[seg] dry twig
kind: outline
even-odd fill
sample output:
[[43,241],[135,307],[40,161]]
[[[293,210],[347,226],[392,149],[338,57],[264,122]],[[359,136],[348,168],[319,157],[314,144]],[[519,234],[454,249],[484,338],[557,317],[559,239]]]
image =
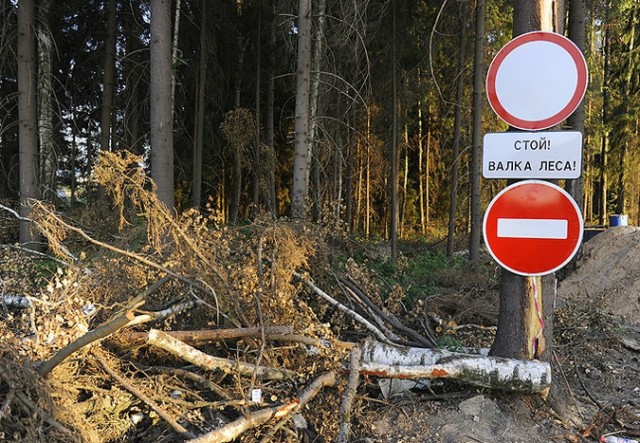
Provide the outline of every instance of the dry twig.
[[385,313],[374,303],[370,299],[357,285],[353,279],[349,276],[345,279],[337,279],[340,283],[348,288],[352,294],[356,296],[379,316],[399,331],[406,334],[419,344],[431,348],[436,348],[436,343],[434,337],[425,337],[416,331],[406,326],[402,323],[391,313]]
[[93,354],[104,370],[128,391],[150,407],[155,412],[180,435],[184,438],[189,439],[195,438],[195,435],[193,434],[178,423],[165,411],[161,408],[152,400],[109,366],[109,364],[101,356],[94,352]]
[[353,310],[339,302],[322,290],[309,280],[304,278],[297,272],[293,274],[311,289],[315,293],[321,297],[326,301],[354,319],[375,335],[377,339],[383,342],[391,344],[390,340],[374,325],[369,321]]

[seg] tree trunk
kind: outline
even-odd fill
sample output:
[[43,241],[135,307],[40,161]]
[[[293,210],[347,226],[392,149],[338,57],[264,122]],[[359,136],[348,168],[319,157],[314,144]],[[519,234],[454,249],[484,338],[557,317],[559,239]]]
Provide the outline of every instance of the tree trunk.
[[[609,118],[610,95],[609,86],[611,73],[610,64],[610,47],[611,33],[608,26],[604,26],[604,35],[603,58],[604,62],[602,86],[602,131],[600,150],[600,160],[599,164],[600,168],[599,183],[599,207],[598,220],[600,225],[604,225],[608,210],[607,205],[607,174],[609,135]],[[611,4],[611,0],[606,0],[605,5],[605,23],[609,23]]]
[[321,180],[321,168],[319,146],[317,142],[318,112],[318,100],[323,49],[324,32],[326,21],[325,13],[326,9],[326,0],[318,0],[317,8],[318,6],[316,32],[313,39],[313,47],[312,62],[313,66],[311,70],[309,125],[309,154],[311,161],[312,191],[312,219],[316,221],[320,220],[322,211]]
[[424,167],[423,154],[424,150],[423,133],[422,108],[422,102],[420,99],[417,104],[417,114],[418,132],[417,136],[418,140],[418,177],[419,187],[418,191],[419,195],[420,231],[421,235],[426,235],[426,229],[424,185]]
[[111,151],[111,126],[113,110],[114,95],[116,36],[116,0],[107,0],[107,31],[105,41],[103,73],[102,106],[100,116],[100,149],[103,151]]
[[[634,7],[629,18],[629,28],[628,41],[626,50],[628,59],[624,76],[624,80],[622,94],[622,101],[618,115],[624,117],[634,112],[629,110],[629,95],[633,94],[632,89],[632,82],[634,75],[634,70],[632,54],[635,52],[635,27],[637,16],[637,7]],[[621,214],[626,214],[626,203],[625,180],[626,160],[628,148],[627,144],[624,139],[624,135],[632,134],[632,131],[625,128],[623,122],[623,127],[621,127],[617,133],[621,140],[617,144],[620,154],[620,170],[618,178],[618,191],[616,207],[616,213]]]
[[255,121],[256,125],[254,147],[254,154],[253,159],[254,163],[253,190],[253,202],[251,210],[252,218],[255,218],[260,204],[260,194],[263,182],[264,171],[262,165],[261,144],[261,90],[262,68],[261,58],[262,48],[262,10],[259,6],[258,15],[258,28],[256,34],[256,66],[255,97]]
[[454,250],[455,228],[457,213],[458,180],[459,170],[459,159],[461,132],[462,124],[464,76],[464,72],[466,45],[466,9],[463,4],[460,9],[460,39],[457,66],[456,97],[454,124],[454,136],[452,154],[452,158],[449,211],[447,246],[446,252],[448,257],[452,257]]
[[427,115],[427,130],[425,152],[425,169],[424,173],[425,189],[425,223],[428,228],[430,223],[431,207],[430,177],[431,163],[431,141],[432,137],[431,118],[431,107],[429,105]]
[[38,98],[39,104],[38,108],[39,118],[40,160],[39,177],[40,197],[45,200],[53,202],[57,196],[56,180],[57,165],[53,129],[53,111],[52,98],[53,94],[52,81],[52,59],[53,41],[49,26],[50,0],[41,0],[38,9],[38,23],[37,27],[38,41]]
[[469,259],[473,267],[478,268],[480,264],[480,248],[482,229],[481,173],[482,127],[482,106],[484,97],[483,93],[484,79],[484,66],[485,12],[486,0],[477,0],[475,18],[476,18],[473,93],[473,127],[471,163],[471,193],[470,197],[471,215],[469,247]]
[[[345,182],[345,190],[344,194],[345,198],[345,222],[348,232],[351,233],[353,229],[354,199],[358,198],[354,193],[354,170],[356,143],[357,134],[355,130],[350,130],[348,136]],[[353,111],[350,116],[351,126],[355,128],[356,122],[355,111]]]
[[[233,149],[232,153],[233,163],[231,198],[229,212],[229,222],[233,224],[238,221],[238,217],[242,192],[242,163],[244,152],[239,149]],[[245,46],[242,35],[238,32],[237,40],[238,44],[237,65],[237,74],[235,80],[235,94],[234,109],[239,110],[241,106],[242,76],[240,74],[244,69],[244,64]],[[242,0],[236,0],[236,12],[241,19],[243,12],[243,4]]]
[[400,239],[405,238],[405,226],[407,222],[406,216],[407,208],[408,183],[409,177],[409,130],[408,125],[406,122],[403,126],[402,141],[403,139],[402,148],[404,152],[402,184],[402,201],[400,213],[399,234]]
[[391,261],[395,264],[397,260],[398,210],[398,156],[397,152],[398,130],[398,123],[397,115],[398,111],[397,76],[397,55],[396,0],[391,0],[392,5],[392,87],[393,91],[392,98],[392,130],[391,153],[391,170],[390,185],[391,199],[390,222],[390,233]]
[[[178,61],[178,52],[179,32],[181,12],[181,0],[176,0],[175,5],[174,23],[173,32],[173,36],[171,46],[171,58],[172,66],[176,65]],[[171,99],[172,115],[174,111],[176,79],[175,75],[171,75]]]
[[266,143],[270,154],[274,157],[269,163],[269,167],[267,173],[267,183],[268,195],[267,200],[270,211],[274,216],[278,216],[276,182],[275,161],[274,124],[275,80],[276,58],[276,30],[277,8],[277,0],[272,0],[272,11],[271,20],[269,24],[269,66],[267,90],[266,118],[265,127]]
[[[112,135],[112,124],[114,101],[115,85],[115,63],[116,41],[116,0],[107,0],[107,28],[105,40],[102,83],[103,81],[100,117],[100,151],[106,152],[111,151]],[[105,190],[101,185],[98,189],[98,199],[103,200],[105,196]]]
[[174,209],[173,142],[173,126],[171,92],[172,77],[171,52],[171,0],[150,0],[151,21],[150,28],[151,35],[150,46],[150,123],[151,155],[151,173],[157,187],[158,198],[170,209]]
[[207,58],[208,50],[206,41],[207,37],[206,17],[207,11],[206,7],[208,0],[201,0],[201,6],[200,39],[200,50],[197,93],[196,100],[196,115],[194,145],[193,151],[192,180],[192,206],[195,208],[200,208],[202,197],[202,165],[203,149],[205,94],[207,74]]
[[[583,53],[585,49],[586,39],[585,16],[586,18],[586,0],[570,0],[569,7],[569,37]],[[584,189],[583,174],[575,180],[566,180],[566,190],[574,199],[582,211],[584,207],[583,201]],[[568,118],[568,124],[572,130],[585,134],[585,106],[583,101],[578,106],[575,112]],[[588,161],[583,160],[582,164],[588,164]]]
[[[36,84],[36,62],[33,30],[35,26],[34,11],[34,0],[20,0],[18,4],[18,45],[17,49],[18,79],[19,144],[20,204],[19,212],[22,217],[28,218],[31,212],[29,200],[38,198],[37,177],[38,163],[37,159],[38,149],[38,140],[36,106],[36,89],[32,86]],[[37,235],[32,231],[31,223],[21,219],[19,231],[20,244],[36,250]]]
[[[553,321],[553,300],[556,284],[555,273],[542,277],[524,277],[502,269],[500,281],[500,304],[498,326],[495,340],[491,348],[491,354],[497,356],[547,360],[550,356],[552,343]],[[526,0],[517,0],[514,9],[514,36],[535,30],[552,31],[556,30],[555,17],[556,6],[552,0],[536,0],[531,2]]]
[[298,23],[298,45],[296,83],[295,128],[295,140],[293,170],[293,182],[291,194],[291,218],[295,220],[305,220],[307,215],[307,199],[309,192],[309,150],[310,142],[309,137],[310,115],[311,56],[311,0],[299,0]]

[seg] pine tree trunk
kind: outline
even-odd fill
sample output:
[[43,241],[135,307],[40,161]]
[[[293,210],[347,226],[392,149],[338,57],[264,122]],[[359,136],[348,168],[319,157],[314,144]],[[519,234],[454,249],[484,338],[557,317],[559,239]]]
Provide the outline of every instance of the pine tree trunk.
[[53,129],[53,111],[52,98],[53,94],[52,81],[52,57],[53,43],[49,28],[49,20],[50,0],[41,0],[38,9],[38,23],[37,27],[38,39],[38,99],[39,125],[40,152],[39,177],[40,195],[43,200],[53,202],[57,196],[56,180],[57,165]]
[[203,147],[204,125],[204,108],[207,73],[207,56],[208,52],[206,43],[207,37],[206,15],[207,11],[206,7],[208,0],[201,0],[201,7],[200,38],[200,50],[197,93],[195,114],[196,114],[194,145],[193,151],[192,180],[192,207],[199,208],[202,201],[202,169]]
[[322,53],[323,49],[324,32],[326,21],[325,13],[326,7],[326,0],[319,0],[317,6],[318,7],[316,32],[313,39],[313,47],[311,77],[311,82],[309,121],[309,154],[311,161],[312,193],[312,219],[316,221],[320,220],[322,210],[320,158],[319,145],[316,140],[317,136],[318,116],[318,101],[320,81]]
[[391,261],[396,264],[397,258],[398,215],[398,151],[397,147],[398,141],[398,93],[397,70],[397,55],[396,0],[391,0],[392,14],[392,86],[393,92],[392,97],[392,130],[391,153],[391,166],[390,189],[391,197],[390,220],[390,233]]
[[[233,167],[231,197],[229,212],[229,222],[233,224],[238,221],[239,210],[242,193],[242,168],[243,152],[239,149],[233,149],[232,155],[233,161]],[[238,44],[237,65],[237,70],[238,74],[235,79],[235,96],[234,107],[237,111],[241,106],[242,77],[240,74],[244,69],[245,46],[242,35],[238,34],[237,40]],[[237,15],[242,18],[243,10],[243,0],[236,0]]]
[[299,0],[298,23],[298,52],[296,82],[295,129],[295,140],[293,170],[293,182],[291,194],[291,218],[295,220],[304,220],[307,216],[307,199],[309,192],[309,150],[310,142],[309,137],[310,115],[311,62],[311,0]]
[[476,5],[475,51],[474,59],[473,102],[473,123],[471,171],[470,220],[469,259],[473,267],[479,267],[480,261],[480,248],[482,229],[481,175],[482,123],[483,88],[485,75],[484,68],[485,10],[487,0],[478,0]]
[[173,150],[173,123],[171,93],[171,89],[173,73],[171,62],[171,0],[150,0],[151,19],[150,64],[150,128],[151,150],[151,173],[157,187],[158,198],[170,209],[174,209],[174,184],[173,167],[174,163]]
[[[569,4],[569,37],[583,53],[584,52],[586,41],[586,30],[585,26],[586,8],[586,0],[571,0]],[[566,185],[567,192],[571,195],[582,210],[584,206],[583,202],[584,188],[583,175],[574,180],[567,180]],[[572,130],[585,134],[585,107],[584,102],[581,102],[574,113],[568,118],[568,124]],[[582,161],[583,166],[589,163],[587,161]]]
[[[20,188],[20,205],[19,212],[22,217],[28,218],[31,212],[29,200],[38,198],[37,177],[38,163],[37,159],[38,149],[38,134],[36,108],[36,89],[32,86],[36,84],[36,69],[35,40],[33,31],[35,27],[34,10],[34,0],[21,0],[18,4],[18,45],[17,49],[18,65],[19,158]],[[20,220],[19,239],[21,244],[32,249],[37,249],[36,241],[38,237],[34,234],[30,221]]]
[[[599,195],[599,208],[598,219],[600,225],[604,225],[608,211],[607,196],[608,179],[607,175],[608,159],[609,137],[609,129],[610,119],[609,115],[610,99],[609,83],[611,74],[610,63],[610,47],[611,33],[608,26],[604,26],[604,39],[603,56],[604,62],[602,88],[602,131],[600,150]],[[605,7],[605,23],[609,23],[611,4],[611,0],[606,0]]]
[[267,173],[267,183],[268,195],[267,200],[270,211],[274,216],[278,215],[275,174],[275,161],[274,124],[275,80],[276,58],[276,36],[277,0],[272,0],[272,11],[271,20],[269,24],[269,57],[266,112],[265,133],[267,146],[270,154],[274,158],[268,163],[269,167]]
[[455,224],[457,216],[457,200],[458,192],[459,158],[462,122],[464,77],[464,72],[466,45],[466,11],[463,3],[460,9],[460,23],[461,27],[457,69],[456,94],[456,105],[454,121],[454,136],[452,154],[452,165],[451,169],[449,213],[447,247],[447,256],[452,258],[454,250],[455,230]]

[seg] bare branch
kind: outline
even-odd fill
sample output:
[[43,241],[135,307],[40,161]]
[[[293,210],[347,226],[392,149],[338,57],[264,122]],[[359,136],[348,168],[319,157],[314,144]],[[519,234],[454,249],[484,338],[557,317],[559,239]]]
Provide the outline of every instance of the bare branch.
[[297,271],[294,276],[299,279],[309,287],[312,291],[343,312],[350,316],[363,325],[381,341],[386,343],[390,343],[389,339],[374,325],[359,314],[336,300],[320,289],[314,283],[307,279],[303,278]]
[[[234,339],[246,337],[252,337],[261,335],[261,328],[256,327],[250,328],[218,329],[185,331],[166,331],[167,334],[177,339],[190,345],[194,345],[228,339]],[[148,338],[148,332],[127,331],[117,335],[117,341],[130,346],[140,345],[145,343]],[[265,328],[265,334],[268,339],[275,334],[277,337],[286,336],[292,332],[292,326],[271,326]]]
[[336,381],[336,375],[334,371],[330,371],[313,380],[315,381],[301,394],[300,398],[284,405],[259,410],[250,413],[228,424],[223,427],[210,432],[190,441],[189,443],[222,443],[232,441],[246,431],[257,427],[268,422],[270,419],[278,419],[289,416],[294,412],[303,407],[312,400],[323,387],[327,387],[335,385]]
[[104,370],[128,391],[146,404],[155,412],[180,435],[184,438],[191,439],[195,438],[195,435],[193,434],[178,423],[165,411],[161,408],[151,399],[111,368],[104,358],[95,352],[92,353]]
[[[165,350],[201,368],[213,371],[219,370],[225,373],[231,373],[236,372],[243,376],[252,377],[256,366],[245,362],[230,360],[211,356],[200,351],[175,338],[160,330],[152,329],[148,332],[147,343]],[[274,380],[285,380],[297,376],[295,372],[290,370],[277,368],[266,367],[260,366],[257,373],[259,378]]]

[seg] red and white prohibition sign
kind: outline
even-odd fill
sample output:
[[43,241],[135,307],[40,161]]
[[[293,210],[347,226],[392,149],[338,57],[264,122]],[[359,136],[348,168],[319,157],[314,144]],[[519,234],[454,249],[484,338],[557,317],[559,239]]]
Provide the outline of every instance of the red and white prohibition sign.
[[526,276],[537,276],[552,273],[566,265],[578,251],[583,237],[583,221],[580,209],[570,195],[560,187],[552,183],[538,180],[519,181],[509,186],[496,195],[489,205],[485,214],[483,225],[483,232],[486,245],[491,255],[501,266],[514,273]]
[[588,71],[586,61],[580,49],[569,39],[559,34],[551,32],[535,31],[518,36],[509,42],[497,53],[488,70],[486,84],[488,101],[496,114],[509,125],[527,131],[543,130],[559,124],[573,113],[582,100],[586,91],[588,79]]

